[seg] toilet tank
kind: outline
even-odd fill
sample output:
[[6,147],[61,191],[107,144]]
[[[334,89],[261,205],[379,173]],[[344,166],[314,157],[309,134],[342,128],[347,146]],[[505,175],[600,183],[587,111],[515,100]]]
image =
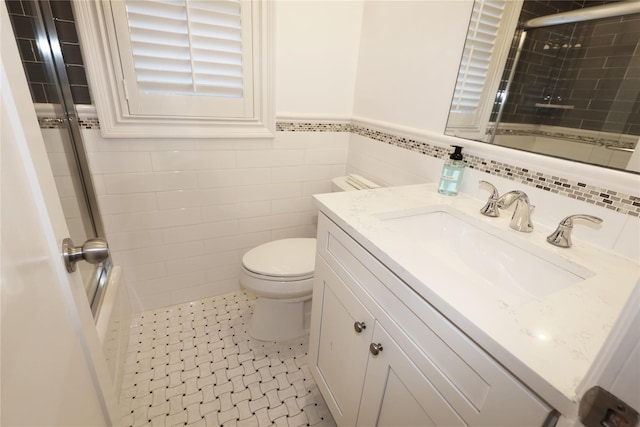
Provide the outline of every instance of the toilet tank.
[[359,175],[353,174],[348,174],[350,175],[337,177],[331,180],[332,184],[332,192],[352,191],[366,189],[379,188],[379,185]]

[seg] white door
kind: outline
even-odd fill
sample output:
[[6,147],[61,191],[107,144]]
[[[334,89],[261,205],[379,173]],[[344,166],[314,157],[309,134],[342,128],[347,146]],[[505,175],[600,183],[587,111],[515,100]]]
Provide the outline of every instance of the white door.
[[1,21],[2,76],[1,87],[0,216],[1,302],[0,330],[2,343],[0,357],[1,392],[0,397],[0,424],[4,426],[38,425],[55,426],[97,426],[120,425],[115,396],[79,273],[67,274],[61,255],[61,242],[68,232],[49,165],[4,1],[0,7]]

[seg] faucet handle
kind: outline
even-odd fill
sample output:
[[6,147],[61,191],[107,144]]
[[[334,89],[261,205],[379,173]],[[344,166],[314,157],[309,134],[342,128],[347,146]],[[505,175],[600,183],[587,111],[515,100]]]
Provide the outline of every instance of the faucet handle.
[[573,224],[573,220],[578,219],[585,219],[595,223],[602,223],[603,220],[601,218],[590,215],[584,214],[574,214],[576,215],[572,215],[568,216],[561,221],[560,224],[566,227],[572,228]]
[[568,248],[572,246],[571,236],[571,232],[573,228],[573,221],[576,219],[585,219],[598,224],[604,221],[600,218],[591,215],[581,214],[566,216],[559,224],[555,231],[546,238],[548,242],[556,246],[564,248]]
[[478,184],[483,184],[488,185],[491,189],[492,193],[484,206],[480,210],[480,214],[491,217],[499,217],[500,214],[497,203],[499,198],[499,194],[497,188],[492,184],[488,181],[480,180]]

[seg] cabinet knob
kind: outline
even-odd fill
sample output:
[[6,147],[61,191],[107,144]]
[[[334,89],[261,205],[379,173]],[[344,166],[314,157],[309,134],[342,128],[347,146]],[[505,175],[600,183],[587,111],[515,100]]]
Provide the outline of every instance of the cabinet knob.
[[378,344],[372,343],[370,345],[370,351],[373,356],[378,355],[383,349],[383,347],[381,343],[376,343]]
[[366,330],[366,326],[365,322],[361,322],[357,321],[354,324],[354,328],[357,333],[361,333],[365,328]]

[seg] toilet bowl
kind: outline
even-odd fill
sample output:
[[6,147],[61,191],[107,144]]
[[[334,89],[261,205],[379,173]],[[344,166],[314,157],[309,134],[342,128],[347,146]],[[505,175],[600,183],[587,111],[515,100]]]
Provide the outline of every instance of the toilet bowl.
[[304,335],[309,327],[305,323],[305,302],[310,300],[312,295],[316,245],[316,238],[292,238],[269,242],[252,249],[243,256],[240,282],[243,287],[255,294],[258,298],[254,307],[254,311],[249,323],[249,335],[256,339],[270,341],[281,341],[295,338]]
[[[316,249],[316,238],[292,238],[272,241],[258,246],[250,250],[243,256],[240,282],[243,287],[257,296],[253,314],[249,322],[249,335],[255,339],[267,341],[283,341],[300,337],[309,331],[310,301],[312,296]],[[376,185],[359,177],[336,177],[332,181],[333,191],[345,191],[362,189],[363,180],[368,185]]]

